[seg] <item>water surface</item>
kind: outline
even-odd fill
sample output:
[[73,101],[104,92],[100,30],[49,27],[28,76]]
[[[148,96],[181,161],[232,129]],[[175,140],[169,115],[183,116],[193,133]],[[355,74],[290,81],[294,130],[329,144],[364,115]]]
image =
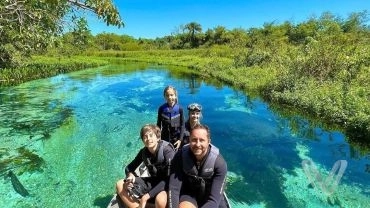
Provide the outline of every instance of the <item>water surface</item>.
[[[370,155],[368,151],[361,151],[347,143],[341,132],[325,130],[314,126],[298,116],[294,118],[282,118],[270,110],[267,104],[258,99],[252,99],[244,93],[226,86],[212,84],[190,75],[175,73],[163,68],[149,67],[121,65],[81,71],[26,83],[14,87],[0,88],[0,133],[1,137],[0,156],[0,207],[106,207],[115,190],[114,186],[116,181],[124,176],[122,167],[132,160],[142,145],[139,139],[139,131],[142,125],[156,122],[157,108],[165,102],[162,91],[166,85],[173,85],[178,89],[180,105],[185,106],[193,101],[203,104],[203,122],[211,127],[212,143],[219,147],[222,154],[227,161],[229,170],[227,192],[233,207],[366,207],[370,202]],[[303,169],[301,161],[311,161],[324,181],[332,169],[334,163],[339,160],[345,160],[348,164],[333,193],[327,193],[318,187],[313,187]],[[126,67],[139,69],[125,72]],[[19,183],[11,176],[11,172],[15,174]],[[28,193],[18,186],[20,182]]]

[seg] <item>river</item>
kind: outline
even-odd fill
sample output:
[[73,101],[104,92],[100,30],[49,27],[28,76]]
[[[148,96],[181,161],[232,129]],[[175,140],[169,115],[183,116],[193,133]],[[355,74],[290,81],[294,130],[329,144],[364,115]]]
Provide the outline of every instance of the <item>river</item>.
[[133,159],[137,152],[143,146],[138,136],[141,126],[148,123],[156,123],[157,108],[164,103],[163,90],[166,85],[174,85],[179,92],[179,102],[185,109],[189,103],[197,102],[203,105],[203,115],[202,122],[210,127],[212,143],[217,146],[228,164],[227,193],[233,207],[366,207],[370,202],[370,152],[349,144],[342,132],[327,130],[316,126],[298,115],[294,118],[285,118],[272,111],[267,104],[257,98],[252,98],[247,94],[211,80],[203,80],[191,74],[181,73],[170,67],[144,66],[137,64],[123,64],[80,71],[25,83],[12,87],[0,88],[0,175],[0,207],[106,207],[115,190],[115,182],[124,176],[123,166]]

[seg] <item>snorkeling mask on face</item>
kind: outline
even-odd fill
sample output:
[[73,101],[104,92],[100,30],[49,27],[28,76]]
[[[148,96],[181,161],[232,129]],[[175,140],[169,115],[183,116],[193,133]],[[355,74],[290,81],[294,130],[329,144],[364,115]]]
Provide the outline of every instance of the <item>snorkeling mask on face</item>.
[[202,106],[200,104],[196,103],[191,103],[193,104],[189,104],[187,108],[189,111],[201,111],[202,110]]

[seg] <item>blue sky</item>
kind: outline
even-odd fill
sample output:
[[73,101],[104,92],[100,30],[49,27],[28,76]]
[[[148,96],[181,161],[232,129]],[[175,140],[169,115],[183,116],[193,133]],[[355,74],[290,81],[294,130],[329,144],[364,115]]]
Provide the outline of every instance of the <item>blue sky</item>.
[[203,32],[208,29],[212,29],[218,26],[223,26],[229,29],[239,28],[248,29],[254,27],[258,28],[263,26],[264,23],[269,23],[273,22],[279,24],[288,21],[295,23],[302,22],[313,16],[318,17],[324,12],[330,12],[335,15],[346,19],[350,13],[359,12],[366,10],[370,13],[370,1],[366,0],[114,0],[114,4],[118,7],[120,13],[125,23],[125,27],[119,29],[113,26],[106,26],[106,24],[96,18],[88,17],[88,24],[93,34],[105,32],[132,36],[135,38],[155,38],[170,35],[178,30],[180,25],[184,25],[190,22],[197,22],[202,26]]

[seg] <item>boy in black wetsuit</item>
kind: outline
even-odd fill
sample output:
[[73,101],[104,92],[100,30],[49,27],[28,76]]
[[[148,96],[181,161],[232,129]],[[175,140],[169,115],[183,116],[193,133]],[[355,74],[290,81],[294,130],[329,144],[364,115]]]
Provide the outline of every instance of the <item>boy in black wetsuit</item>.
[[[147,124],[142,127],[140,134],[140,136],[145,147],[140,150],[134,159],[125,167],[126,178],[119,180],[116,184],[117,193],[127,207],[145,207],[150,198],[155,205],[155,206],[161,208],[165,208],[167,203],[167,195],[165,186],[168,181],[169,171],[169,166],[175,153],[173,145],[160,139],[161,132],[158,126],[154,124]],[[143,163],[148,170],[149,176],[144,176],[138,167],[142,167]]]

